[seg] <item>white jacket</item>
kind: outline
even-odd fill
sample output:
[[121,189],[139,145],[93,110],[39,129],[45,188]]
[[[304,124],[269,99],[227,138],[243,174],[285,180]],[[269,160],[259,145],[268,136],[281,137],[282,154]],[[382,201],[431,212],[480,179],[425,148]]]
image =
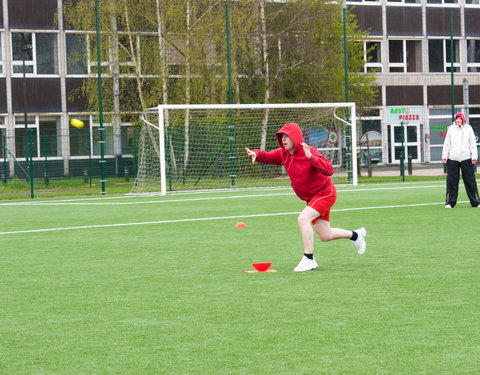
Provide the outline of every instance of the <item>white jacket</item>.
[[445,141],[443,146],[442,159],[449,159],[460,162],[468,159],[477,160],[478,156],[476,138],[472,128],[468,123],[460,126],[453,124],[448,127]]

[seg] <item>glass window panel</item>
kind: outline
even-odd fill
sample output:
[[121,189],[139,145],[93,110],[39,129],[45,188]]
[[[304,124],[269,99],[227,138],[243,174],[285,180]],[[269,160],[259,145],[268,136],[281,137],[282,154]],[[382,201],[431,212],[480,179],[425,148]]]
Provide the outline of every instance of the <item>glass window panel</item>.
[[[15,119],[15,125],[25,125],[25,120],[24,116],[16,116]],[[27,124],[36,124],[35,117],[33,116],[27,116]]]
[[37,157],[37,129],[33,128],[29,128],[27,133],[27,129],[23,128],[15,128],[15,146],[16,150],[15,155],[21,158],[30,156],[30,146],[29,142],[33,143],[32,144],[32,153],[33,157]]
[[4,149],[3,146],[5,141],[6,143],[6,129],[4,128],[0,128],[0,132],[1,140],[0,140],[2,148],[1,146],[0,149],[0,158],[3,158],[4,156],[3,151],[4,153]]
[[443,40],[429,40],[428,43],[429,68],[429,72],[444,72],[443,51]]
[[418,159],[418,147],[416,146],[408,146],[406,150],[407,154],[406,156],[408,157],[411,156],[413,160],[414,159]]
[[467,62],[470,63],[480,63],[480,40],[467,40]]
[[407,126],[407,142],[417,142],[417,127],[415,126]]
[[[105,155],[114,155],[114,148],[113,127],[111,126],[104,126],[104,139],[105,143],[104,152]],[[100,133],[99,127],[92,127],[93,147],[93,155],[101,155],[100,145],[99,140],[100,142],[100,137],[99,133]]]
[[403,63],[404,61],[403,41],[401,40],[390,40],[389,43],[389,62],[392,63]]
[[403,134],[401,126],[395,126],[394,129],[394,142],[402,142],[403,136]]
[[380,63],[381,61],[381,46],[380,42],[368,42],[366,43],[367,55],[367,61],[373,63],[373,62]]
[[135,151],[134,148],[134,132],[135,128],[132,126],[122,126],[121,129],[121,145],[122,149],[121,153],[126,154],[133,155]]
[[[14,65],[13,68],[13,73],[22,73],[24,72],[24,68],[23,65]],[[33,73],[33,66],[31,65],[26,65],[25,68],[25,73]]]
[[72,34],[68,33],[66,36],[67,67],[67,74],[87,74],[88,70],[86,58],[86,39],[85,35],[81,34]]
[[402,151],[402,147],[400,146],[395,146],[394,151],[396,161],[397,160],[401,160]]
[[430,118],[429,122],[430,130],[430,144],[433,145],[443,145],[445,138],[447,129],[447,125],[451,124],[448,118],[440,119],[434,119]]
[[32,33],[12,33],[12,52],[13,60],[22,61],[24,57],[26,61],[33,61],[32,49],[23,49],[24,46],[32,45]]
[[[449,63],[451,62],[451,45],[450,40],[445,40],[446,54],[446,62]],[[453,42],[453,61],[454,63],[458,61],[458,52],[459,48],[458,47],[458,42],[459,41],[455,40]]]
[[36,46],[37,68],[37,74],[57,74],[58,72],[57,43],[57,34],[49,33],[42,34],[41,32],[36,35]]
[[61,150],[60,121],[60,117],[56,116],[48,116],[44,117],[39,117],[40,144],[40,156],[61,156],[62,154]]
[[85,123],[84,128],[78,128],[71,126],[69,127],[70,135],[69,139],[70,141],[70,152],[71,156],[88,156],[90,153],[90,122],[88,118],[78,118]]

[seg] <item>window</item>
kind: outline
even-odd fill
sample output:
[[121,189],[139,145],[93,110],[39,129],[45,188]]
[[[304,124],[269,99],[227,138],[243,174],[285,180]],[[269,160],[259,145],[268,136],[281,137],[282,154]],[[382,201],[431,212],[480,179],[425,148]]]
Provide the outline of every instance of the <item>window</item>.
[[122,155],[134,155],[136,151],[135,138],[135,127],[130,124],[122,124],[121,127],[121,151]]
[[[80,156],[84,157],[93,156],[100,156],[101,152],[100,147],[100,135],[99,124],[92,123],[91,118],[89,117],[74,117],[84,122],[84,127],[80,128],[77,128],[70,126],[70,156]],[[104,155],[114,155],[114,146],[113,127],[109,124],[104,124],[104,140],[105,142]]]
[[59,116],[31,116],[27,117],[27,127],[25,127],[25,120],[23,116],[17,116],[15,119],[15,151],[16,157],[23,158],[30,155],[31,151],[33,157],[61,157],[61,140],[60,125],[61,121]]
[[368,117],[362,116],[360,120],[361,124],[360,145],[360,161],[362,165],[367,166],[368,164],[368,156],[370,155],[371,164],[383,164],[382,141],[381,120],[377,113],[375,116]]
[[[97,50],[96,45],[97,43],[96,36],[92,34],[86,34],[87,52],[88,59],[89,65],[89,74],[97,74],[98,70],[97,55]],[[110,45],[109,40],[107,35],[102,35],[101,40],[101,68],[102,74],[106,74],[110,73],[110,69],[109,56],[108,50]]]
[[458,0],[427,0],[427,4],[458,4]]
[[[36,126],[35,117],[27,117],[27,122],[25,125],[25,120],[23,116],[21,117],[15,117],[15,156],[18,158],[25,158],[30,157],[30,152],[33,157],[37,156],[38,153],[37,146],[38,143],[35,141],[37,137],[37,130]],[[30,145],[32,146],[30,149]]]
[[[114,146],[113,127],[109,124],[104,124],[104,139],[105,143],[104,152],[105,155],[114,155]],[[101,156],[100,139],[100,130],[99,124],[93,124],[92,129],[93,154],[94,155]]]
[[80,74],[84,75],[88,73],[88,64],[86,58],[86,36],[83,34],[78,34],[66,33],[66,46],[67,68],[67,74]]
[[465,0],[465,4],[476,4],[476,5],[480,4],[480,0]]
[[[428,41],[429,70],[429,72],[451,72],[450,53],[450,39],[444,39],[434,40],[432,39]],[[459,41],[454,39],[454,49],[453,53],[454,71],[458,72],[460,70],[459,47]]]
[[70,154],[72,156],[88,156],[91,154],[90,133],[90,121],[89,117],[75,117],[84,122],[84,127],[78,128],[71,126],[69,128]]
[[415,4],[420,4],[421,2],[421,0],[386,0],[390,3],[398,3]]
[[451,124],[451,109],[430,109],[429,128],[430,158],[431,161],[441,161],[442,157],[442,150],[444,141],[446,136],[447,126]]
[[60,117],[56,116],[44,116],[39,118],[39,131],[40,157],[57,157],[62,156],[62,149],[61,124]]
[[0,158],[4,159],[4,150],[3,146],[4,146],[7,140],[6,141],[6,137],[5,118],[2,116],[0,116],[0,143]]
[[364,42],[364,53],[365,65],[364,72],[382,72],[381,46],[381,42]]
[[[95,34],[86,34],[66,33],[66,45],[67,67],[67,74],[72,75],[84,75],[97,74],[98,68],[97,61],[96,42],[96,38]],[[110,48],[110,44],[108,43],[107,36],[103,36],[101,43],[102,49],[101,64],[102,74],[110,74],[110,64],[107,50]]]
[[53,33],[18,33],[12,32],[12,66],[14,74],[22,74],[24,71],[23,65],[25,64],[25,73],[38,75],[53,74],[58,74],[58,62],[57,39],[57,34]]
[[458,0],[427,0],[427,4],[458,4]]
[[0,75],[3,75],[3,43],[2,44],[3,33],[0,33]]
[[[120,74],[126,75],[130,75],[135,74],[136,68],[134,63],[134,59],[138,61],[138,56],[132,56],[132,53],[138,54],[140,40],[139,37],[134,36],[132,37],[127,34],[120,34],[118,37],[118,48],[119,66]],[[132,42],[133,46],[133,53],[131,47],[130,42]],[[132,40],[129,39],[132,38]]]
[[480,72],[480,40],[473,40],[469,39],[471,40],[467,40],[467,64],[468,72]]
[[389,72],[422,72],[422,46],[421,41],[411,40],[389,40]]

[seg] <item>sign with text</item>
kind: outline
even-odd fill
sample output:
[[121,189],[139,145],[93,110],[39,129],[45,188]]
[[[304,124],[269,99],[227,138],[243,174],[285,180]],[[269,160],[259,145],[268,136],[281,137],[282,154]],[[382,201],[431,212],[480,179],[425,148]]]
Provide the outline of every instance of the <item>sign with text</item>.
[[387,123],[392,124],[399,124],[402,122],[412,124],[417,124],[424,123],[424,112],[423,107],[419,106],[415,107],[409,107],[398,106],[394,107],[387,107]]

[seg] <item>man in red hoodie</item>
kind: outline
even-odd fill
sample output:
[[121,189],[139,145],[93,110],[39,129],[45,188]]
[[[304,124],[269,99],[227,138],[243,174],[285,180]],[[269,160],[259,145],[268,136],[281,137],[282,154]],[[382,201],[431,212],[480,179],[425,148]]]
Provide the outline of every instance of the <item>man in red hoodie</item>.
[[299,198],[306,201],[307,205],[299,215],[298,221],[304,248],[304,254],[299,264],[294,269],[295,273],[316,269],[318,265],[313,255],[314,243],[314,236],[312,224],[321,241],[329,241],[343,238],[352,239],[359,254],[364,254],[366,249],[366,231],[364,227],[354,231],[330,227],[330,210],[336,200],[336,189],[330,178],[333,174],[332,164],[315,148],[307,145],[304,141],[302,131],[297,123],[286,123],[276,134],[280,148],[267,152],[262,150],[245,148],[253,163],[257,162],[284,166],[290,178],[292,188]]

